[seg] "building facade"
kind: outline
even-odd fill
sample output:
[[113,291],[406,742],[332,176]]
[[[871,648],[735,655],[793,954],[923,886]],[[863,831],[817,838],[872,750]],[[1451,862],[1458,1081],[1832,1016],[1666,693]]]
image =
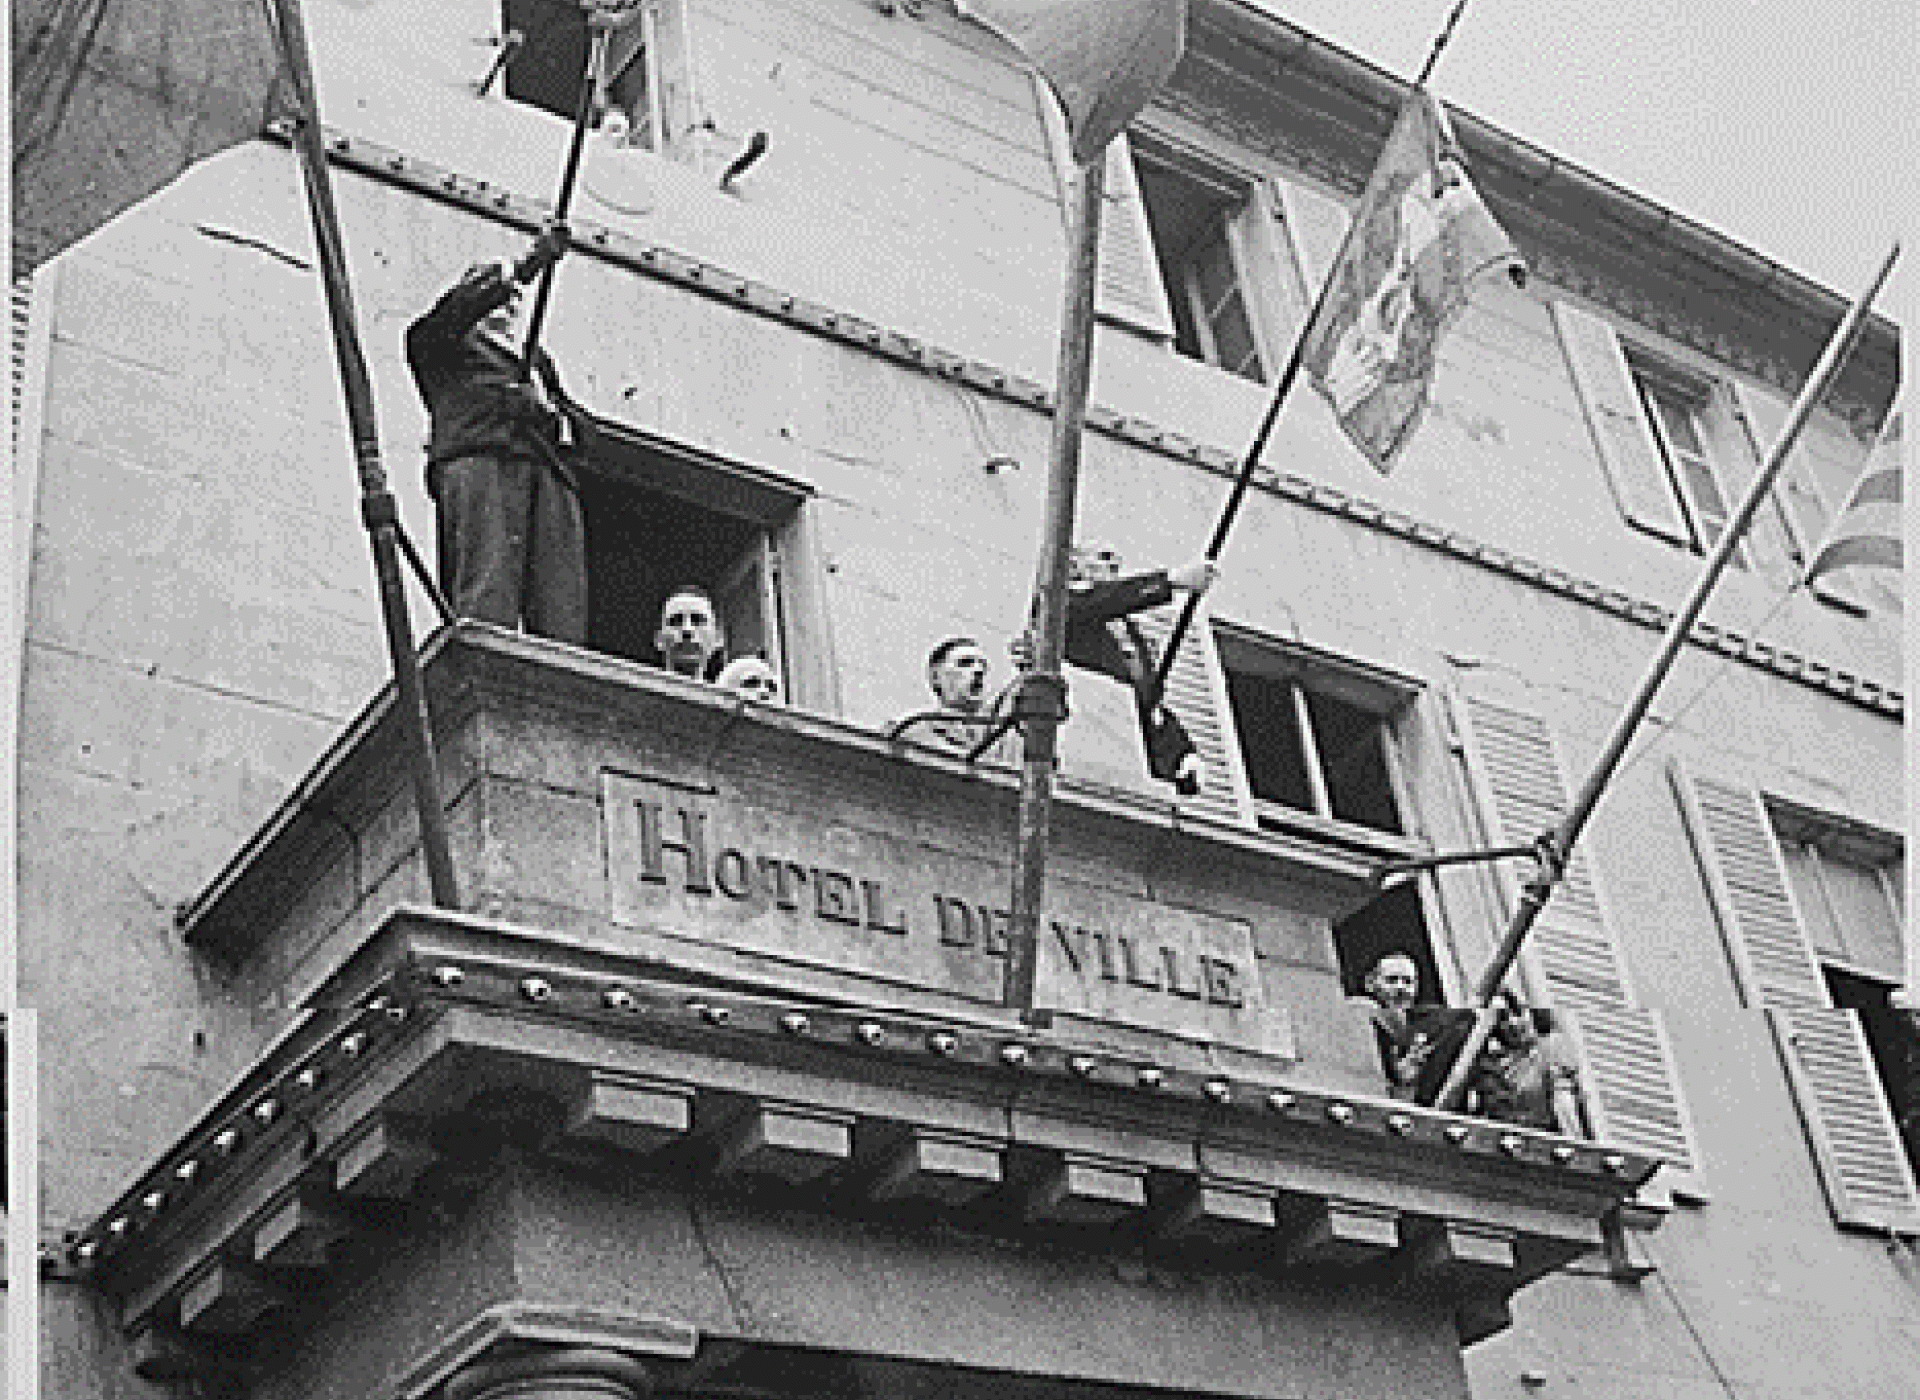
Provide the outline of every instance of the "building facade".
[[[217,157],[42,268],[16,297],[14,432],[28,553],[16,731],[20,998],[40,1019],[44,1394],[119,1398],[177,1385],[263,1396],[1047,1394],[1866,1397],[1920,1370],[1913,1031],[1889,999],[1904,970],[1900,618],[1890,595],[1790,587],[1894,397],[1898,333],[1879,318],[1809,427],[1595,818],[1516,975],[1528,1001],[1555,1009],[1580,1060],[1586,1137],[1510,1130],[1389,1100],[1357,992],[1375,957],[1408,951],[1431,997],[1462,1001],[1504,927],[1525,862],[1486,861],[1382,881],[1391,861],[1531,842],[1566,803],[1752,474],[1845,302],[1734,243],[1459,112],[1473,176],[1533,270],[1527,287],[1486,284],[1443,345],[1430,413],[1390,479],[1374,474],[1309,392],[1285,409],[1169,693],[1206,765],[1201,793],[1181,799],[1146,775],[1129,696],[1074,671],[1035,1028],[998,1007],[1016,773],[915,743],[930,647],[968,634],[998,660],[1026,620],[1044,485],[1064,243],[1057,113],[1010,47],[941,0],[648,0],[609,91],[627,130],[590,136],[543,340],[605,439],[586,480],[591,633],[580,649],[463,622],[422,646],[462,894],[456,911],[428,900],[299,170],[283,131]],[[1079,532],[1150,568],[1198,554],[1405,88],[1249,0],[1204,0],[1175,78],[1112,152]],[[434,535],[402,332],[471,260],[520,253],[552,207],[587,39],[576,11],[548,0],[311,1],[307,17],[385,460],[414,540]],[[716,594],[734,652],[768,655],[790,703],[759,707],[651,666],[659,604],[687,579]],[[523,42],[484,94],[509,29]]]

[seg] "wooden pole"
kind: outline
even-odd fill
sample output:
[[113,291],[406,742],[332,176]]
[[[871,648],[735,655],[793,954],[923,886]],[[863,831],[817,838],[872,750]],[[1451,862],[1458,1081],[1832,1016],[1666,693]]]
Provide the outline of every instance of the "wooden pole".
[[1037,618],[1033,669],[1023,678],[1015,710],[1024,731],[1023,773],[1015,841],[1013,884],[1004,1003],[1031,1021],[1033,1016],[1040,916],[1049,843],[1052,785],[1059,722],[1065,717],[1064,654],[1068,559],[1074,522],[1083,433],[1090,385],[1098,244],[1106,155],[1104,148],[1071,182],[1073,201],[1049,472],[1036,586]]
[[1491,1003],[1508,974],[1535,920],[1550,898],[1576,842],[1734,552],[1784,466],[1789,453],[1812,410],[1837,375],[1859,335],[1872,302],[1890,274],[1900,250],[1897,242],[1889,251],[1869,287],[1847,311],[1795,401],[1778,438],[1665,633],[1644,676],[1617,721],[1564,818],[1536,844],[1540,854],[1535,873],[1527,880],[1503,939],[1474,989],[1479,1015],[1435,1102],[1444,1109],[1458,1103],[1472,1068],[1493,1026]]
[[458,908],[459,900],[425,694],[413,641],[397,549],[398,513],[383,467],[370,377],[359,338],[344,250],[329,175],[317,99],[298,0],[262,0],[300,110],[294,143],[303,172],[361,489],[361,513],[373,554],[387,643],[395,678],[399,719],[407,740],[408,761],[432,899],[441,908]]
[[[592,32],[577,108],[575,123],[568,155],[555,205],[554,219],[558,224],[566,221],[584,152],[585,138],[591,119],[610,33],[610,25],[597,19],[589,19]],[[551,294],[557,264],[549,263],[543,271],[529,319],[522,357],[522,373],[531,377],[543,325]]]

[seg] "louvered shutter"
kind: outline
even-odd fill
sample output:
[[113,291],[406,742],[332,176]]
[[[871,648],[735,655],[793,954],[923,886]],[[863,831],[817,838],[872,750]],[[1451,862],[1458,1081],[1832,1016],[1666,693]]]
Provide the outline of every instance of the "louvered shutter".
[[1781,853],[1761,799],[1750,789],[1691,771],[1676,758],[1668,767],[1747,1005],[1765,1007],[1835,1218],[1841,1224],[1920,1231],[1920,1198],[1855,1012],[1833,1008],[1813,950],[1795,905]]
[[[1558,822],[1569,806],[1569,794],[1547,725],[1536,716],[1477,696],[1464,698],[1470,773],[1491,835],[1499,845],[1526,844]],[[1555,1006],[1624,1005],[1630,1000],[1617,952],[1607,930],[1587,858],[1577,845],[1563,879],[1536,921],[1528,946]],[[1509,908],[1517,901],[1523,863],[1503,860],[1496,867]]]
[[29,354],[28,350],[32,299],[32,275],[28,274],[16,278],[12,285],[10,301],[10,442],[17,448],[26,384]]
[[[1582,1054],[1587,1101],[1597,1136],[1603,1141],[1659,1157],[1668,1165],[1649,1195],[1667,1187],[1703,1198],[1699,1155],[1676,1064],[1657,1009],[1635,1007],[1586,854],[1577,844],[1562,880],[1537,919],[1523,952],[1553,1008],[1568,1011]],[[1481,696],[1454,694],[1456,725],[1463,737],[1471,788],[1489,841],[1499,845],[1525,844],[1556,824],[1569,806],[1568,790],[1549,727],[1536,715]],[[1508,915],[1517,902],[1524,864],[1505,860],[1494,867]]]
[[1278,185],[1283,218],[1293,249],[1305,306],[1312,306],[1336,261],[1348,228],[1349,215],[1345,206],[1337,200],[1303,184],[1285,180]]
[[[1197,612],[1169,673],[1164,703],[1180,719],[1205,767],[1200,793],[1179,800],[1181,809],[1235,824],[1252,824],[1251,796],[1236,736],[1231,726],[1224,671],[1220,664],[1205,610]],[[1158,655],[1162,653],[1184,599],[1177,606],[1141,614],[1136,620]]]
[[1684,1183],[1697,1167],[1692,1128],[1683,1099],[1675,1092],[1674,1058],[1658,1013],[1645,1007],[1588,1005],[1577,1009],[1569,1019],[1583,1054],[1590,1090],[1586,1100],[1598,1140],[1633,1148],[1661,1158],[1677,1176],[1668,1184]]
[[[1123,131],[1110,142],[1106,154],[1106,176],[1097,262],[1096,314],[1103,320],[1115,322],[1159,340],[1170,341],[1175,333],[1171,310],[1161,277],[1127,136]],[[1074,172],[1064,117],[1050,89],[1037,73],[1032,76],[1036,104],[1054,166],[1064,219],[1066,215],[1068,183]]]
[[[1825,528],[1839,502],[1829,503],[1824,499],[1804,442],[1797,442],[1788,455],[1787,464],[1775,484],[1774,497],[1783,504],[1787,525],[1794,538],[1802,567],[1823,541]],[[1787,404],[1746,383],[1734,381],[1734,398],[1757,460],[1762,462],[1778,439],[1790,410]],[[1861,614],[1868,611],[1868,603],[1859,591],[1831,574],[1810,586],[1815,595]]]
[[1825,1007],[1830,1004],[1826,987],[1793,901],[1786,868],[1764,808],[1752,790],[1691,771],[1677,758],[1669,763],[1669,773],[1711,895],[1716,916],[1748,1006]]
[[1564,302],[1553,302],[1551,310],[1606,478],[1620,512],[1633,526],[1690,549],[1691,538],[1618,339],[1608,323]]
[[1843,1225],[1920,1234],[1920,1195],[1856,1014],[1852,1009],[1800,1006],[1767,1008],[1768,1019],[1781,1052],[1794,1098],[1807,1126],[1816,1164],[1836,1220]]

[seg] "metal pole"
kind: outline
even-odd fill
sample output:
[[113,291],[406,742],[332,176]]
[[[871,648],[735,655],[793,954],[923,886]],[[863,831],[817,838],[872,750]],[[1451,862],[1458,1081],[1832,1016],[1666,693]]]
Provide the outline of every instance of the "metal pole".
[[[599,86],[610,29],[607,24],[594,20],[570,148],[555,206],[554,220],[560,224],[566,221],[584,150],[585,138]],[[557,265],[549,264],[543,271],[529,320],[522,358],[522,373],[531,377]]]
[[1527,881],[1502,941],[1475,988],[1475,998],[1480,1014],[1435,1103],[1447,1108],[1459,1100],[1472,1066],[1491,1030],[1490,1002],[1505,979],[1541,909],[1546,905],[1576,842],[1722,573],[1780,472],[1806,420],[1839,371],[1863,328],[1869,307],[1890,274],[1900,250],[1897,242],[1889,251],[1868,289],[1855,301],[1829,339],[1816,366],[1795,401],[1778,438],[1686,598],[1671,621],[1646,672],[1561,822],[1541,839],[1541,856],[1535,874]]
[[1038,931],[1050,830],[1051,799],[1058,724],[1065,714],[1065,684],[1061,672],[1064,653],[1068,558],[1074,521],[1083,432],[1090,384],[1099,228],[1105,176],[1105,148],[1072,180],[1073,206],[1058,369],[1058,391],[1051,442],[1051,459],[1036,586],[1038,610],[1033,668],[1022,682],[1015,712],[1025,721],[1022,786],[1019,802],[1004,1002],[1031,1020],[1037,969]]
[[317,100],[298,0],[262,0],[301,112],[294,138],[306,186],[350,430],[361,486],[361,515],[372,549],[388,648],[395,678],[399,719],[407,739],[408,761],[432,898],[442,908],[458,908],[459,900],[425,695],[413,642],[396,542],[398,515],[382,463],[371,382],[358,334],[342,238],[330,182]]

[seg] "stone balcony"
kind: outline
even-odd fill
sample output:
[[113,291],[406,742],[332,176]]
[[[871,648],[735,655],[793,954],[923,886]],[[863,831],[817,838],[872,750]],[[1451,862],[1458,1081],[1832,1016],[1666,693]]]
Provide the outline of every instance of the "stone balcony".
[[[1325,923],[1362,898],[1376,852],[1237,831],[1127,793],[1068,792],[1059,809],[1038,1000],[1057,1014],[1037,1028],[999,1007],[1000,900],[1015,780],[804,713],[772,711],[626,663],[466,624],[435,639],[425,657],[466,909],[427,909],[389,699],[379,698],[189,912],[184,931],[236,999],[301,1008],[235,1084],[73,1246],[73,1259],[114,1299],[151,1375],[235,1370],[268,1393],[433,1396],[459,1367],[564,1341],[632,1357],[672,1385],[763,1384],[794,1356],[853,1358],[897,1376],[932,1365],[987,1377],[1044,1376],[1250,1395],[1304,1394],[1302,1375],[1193,1338],[1293,1330],[1422,1353],[1442,1390],[1458,1388],[1439,1356],[1504,1325],[1510,1293],[1601,1243],[1601,1224],[1656,1166],[1650,1158],[1373,1098],[1369,1032],[1343,1003]],[[1080,1315],[1101,1318],[1099,1346],[1065,1340]]]

